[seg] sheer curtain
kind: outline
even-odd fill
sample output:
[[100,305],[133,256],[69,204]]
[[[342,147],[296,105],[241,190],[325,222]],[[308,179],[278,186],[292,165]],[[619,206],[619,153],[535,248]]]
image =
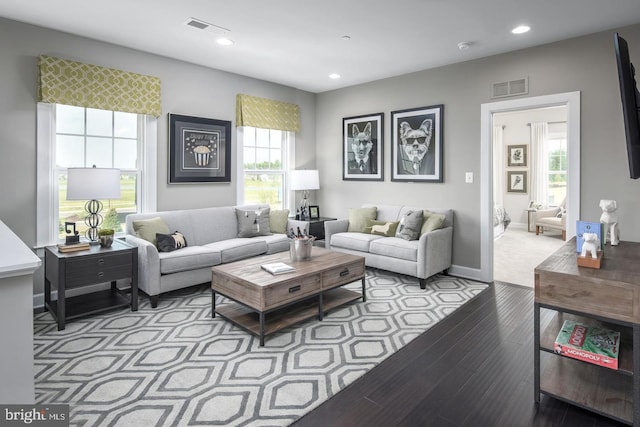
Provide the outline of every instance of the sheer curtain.
[[545,147],[548,131],[548,126],[547,122],[534,122],[530,123],[531,141],[530,147],[531,151],[531,199],[546,206],[548,198],[546,180],[548,169],[547,159]]
[[503,126],[494,126],[493,129],[493,193],[494,205],[503,205],[504,183],[504,153],[505,151],[503,143]]

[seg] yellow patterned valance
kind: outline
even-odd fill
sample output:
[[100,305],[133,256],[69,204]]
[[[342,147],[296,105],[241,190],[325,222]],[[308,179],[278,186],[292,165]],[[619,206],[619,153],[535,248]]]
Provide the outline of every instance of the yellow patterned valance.
[[299,117],[299,105],[288,103],[242,94],[237,94],[236,117],[236,127],[247,126],[269,129],[275,129],[296,132],[300,130]]
[[38,101],[42,102],[62,104],[108,110],[152,115],[158,118],[161,114],[160,78],[155,77],[57,58],[43,55],[39,57]]

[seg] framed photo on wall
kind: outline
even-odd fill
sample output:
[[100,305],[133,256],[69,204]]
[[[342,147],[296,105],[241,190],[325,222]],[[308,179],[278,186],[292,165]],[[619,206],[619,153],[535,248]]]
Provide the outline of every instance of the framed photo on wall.
[[527,145],[507,145],[508,157],[508,166],[510,167],[514,166],[519,167],[527,167]]
[[231,182],[231,122],[220,120],[179,115],[169,113],[169,183],[196,183],[219,182]]
[[527,193],[527,171],[507,171],[507,192],[512,193]]
[[430,106],[396,111],[391,112],[391,121],[392,143],[391,151],[392,181],[439,182],[443,182],[443,105]]
[[383,169],[383,125],[384,113],[376,113],[367,115],[353,117],[343,118],[343,180],[376,180],[380,181],[384,180]]

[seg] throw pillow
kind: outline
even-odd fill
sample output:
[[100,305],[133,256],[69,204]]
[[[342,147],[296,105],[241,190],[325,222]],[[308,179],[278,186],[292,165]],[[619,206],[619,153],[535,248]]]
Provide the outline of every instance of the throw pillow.
[[270,208],[262,208],[255,210],[246,210],[236,209],[237,220],[238,224],[238,232],[237,237],[242,238],[268,235],[272,235],[270,228]]
[[157,245],[159,252],[169,252],[186,247],[187,247],[187,242],[182,233],[176,231],[171,234],[165,234],[157,233],[156,235]]
[[423,219],[423,215],[422,211],[407,211],[403,216],[400,221],[397,231],[396,236],[405,240],[414,240],[418,239],[422,225]]
[[445,220],[445,215],[441,214],[434,213],[427,210],[423,210],[423,222],[422,227],[420,233],[421,235],[441,228],[444,224]]
[[289,210],[285,209],[286,210],[273,210],[270,212],[270,216],[269,220],[270,224],[270,231],[273,233],[278,233],[287,234],[287,226],[288,222]]
[[366,228],[368,220],[375,220],[377,215],[377,207],[367,207],[365,208],[353,208],[349,209],[349,213],[348,218],[349,222],[347,231],[352,232],[365,232],[364,229]]
[[141,238],[155,245],[157,244],[156,235],[157,233],[164,234],[169,234],[170,232],[168,227],[164,221],[160,217],[156,217],[150,219],[133,221],[132,225],[137,237]]
[[368,220],[367,225],[364,230],[365,233],[384,236],[387,237],[391,237],[395,236],[396,232],[399,222],[388,222],[384,221]]

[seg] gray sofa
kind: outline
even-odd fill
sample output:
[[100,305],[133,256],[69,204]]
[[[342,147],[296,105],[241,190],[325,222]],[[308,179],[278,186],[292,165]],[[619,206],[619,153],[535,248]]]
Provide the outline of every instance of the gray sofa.
[[[150,297],[152,308],[157,306],[159,296],[163,293],[211,281],[211,267],[217,265],[264,254],[270,254],[289,250],[289,241],[286,234],[275,234],[245,238],[238,238],[238,224],[235,207],[213,207],[196,209],[168,211],[139,214],[131,214],[126,217],[126,241],[138,247],[138,287]],[[187,243],[187,247],[169,252],[160,252],[154,244],[137,236],[133,226],[134,221],[150,219],[160,217],[167,225],[170,233],[177,231],[183,234]],[[309,223],[289,220],[287,229],[305,228]],[[267,205],[248,205],[236,207],[245,210],[252,210]]]
[[426,289],[426,279],[438,273],[445,272],[451,266],[453,227],[453,211],[449,209],[436,209],[401,206],[365,204],[361,207],[377,207],[377,221],[399,221],[407,211],[425,210],[446,216],[442,228],[422,234],[418,240],[407,241],[397,237],[387,237],[359,232],[348,232],[349,219],[341,219],[325,222],[325,244],[328,249],[357,255],[364,256],[366,265],[372,267],[408,275],[418,278],[422,289]]

